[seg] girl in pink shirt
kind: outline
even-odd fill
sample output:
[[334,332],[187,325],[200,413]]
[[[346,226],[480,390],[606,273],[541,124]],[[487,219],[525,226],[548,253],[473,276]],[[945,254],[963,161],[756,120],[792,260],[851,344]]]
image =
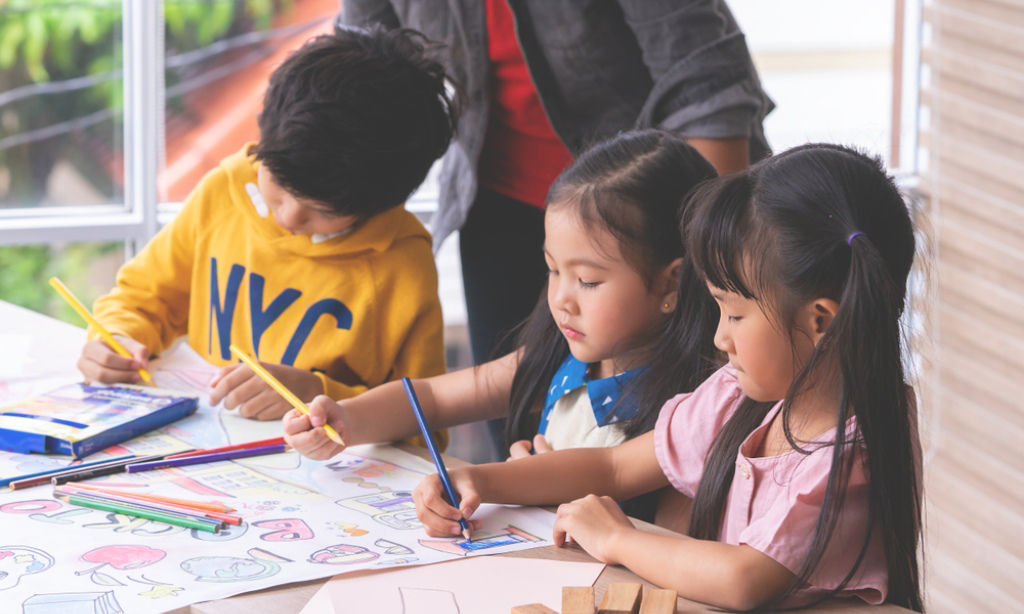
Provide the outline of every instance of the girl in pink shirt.
[[[458,518],[469,517],[481,502],[547,505],[571,501],[558,507],[554,539],[559,545],[570,537],[600,561],[624,565],[651,582],[675,589],[681,596],[732,609],[804,605],[835,594],[922,610],[917,559],[920,531],[920,464],[912,399],[904,380],[899,320],[904,307],[906,281],[915,252],[913,230],[905,203],[878,161],[848,148],[807,144],[757,164],[747,171],[711,181],[694,195],[685,224],[687,249],[721,311],[715,343],[730,362],[691,393],[678,395],[664,405],[654,431],[613,448],[565,450],[509,462],[463,468],[450,472],[462,505],[458,511],[445,502],[437,475],[426,478],[414,492],[419,517],[431,535],[458,535]],[[692,498],[688,536],[667,536],[635,528],[614,502],[667,485]]]

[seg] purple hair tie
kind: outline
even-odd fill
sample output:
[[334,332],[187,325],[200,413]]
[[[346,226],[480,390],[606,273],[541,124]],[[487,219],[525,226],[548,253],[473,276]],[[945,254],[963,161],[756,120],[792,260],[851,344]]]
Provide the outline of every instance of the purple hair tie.
[[847,241],[848,246],[852,246],[852,242],[856,237],[864,235],[864,233],[860,231],[855,231],[848,236]]

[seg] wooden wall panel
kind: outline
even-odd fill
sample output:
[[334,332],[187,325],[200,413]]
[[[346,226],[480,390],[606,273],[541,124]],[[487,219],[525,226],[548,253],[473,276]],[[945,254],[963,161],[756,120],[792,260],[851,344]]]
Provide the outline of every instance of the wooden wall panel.
[[1024,280],[1024,3],[1020,0],[931,0],[922,11],[930,35],[921,56],[929,76],[922,88],[921,104],[927,109],[928,124],[921,127],[921,145],[928,159],[922,185],[926,198],[924,224],[931,236],[933,260],[925,265],[928,286],[924,333],[917,341],[923,355],[921,375],[926,502],[925,595],[929,612],[1024,612]]

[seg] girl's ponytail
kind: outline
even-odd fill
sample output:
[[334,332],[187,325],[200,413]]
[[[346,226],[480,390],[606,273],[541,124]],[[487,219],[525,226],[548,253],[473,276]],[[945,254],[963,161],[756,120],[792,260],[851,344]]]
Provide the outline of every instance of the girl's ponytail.
[[[911,391],[905,382],[899,321],[903,309],[904,279],[894,280],[885,261],[869,235],[855,230],[849,234],[850,266],[839,309],[826,335],[840,369],[845,407],[856,416],[860,441],[865,451],[869,481],[869,527],[880,534],[888,568],[889,601],[916,610],[922,610],[917,553],[921,514],[920,504],[919,461],[914,449],[915,439]],[[837,515],[841,497],[837,498],[823,513],[827,517]],[[837,439],[836,454],[841,450]]]

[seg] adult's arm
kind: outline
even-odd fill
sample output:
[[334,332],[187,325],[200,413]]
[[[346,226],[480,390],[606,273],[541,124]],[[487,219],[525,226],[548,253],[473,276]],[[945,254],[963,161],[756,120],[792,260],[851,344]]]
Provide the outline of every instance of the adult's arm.
[[749,164],[751,140],[765,113],[773,106],[763,91],[743,35],[724,2],[712,0],[618,0],[624,19],[634,35],[654,84],[638,119],[637,125],[659,127],[685,136],[722,174],[744,168]]

